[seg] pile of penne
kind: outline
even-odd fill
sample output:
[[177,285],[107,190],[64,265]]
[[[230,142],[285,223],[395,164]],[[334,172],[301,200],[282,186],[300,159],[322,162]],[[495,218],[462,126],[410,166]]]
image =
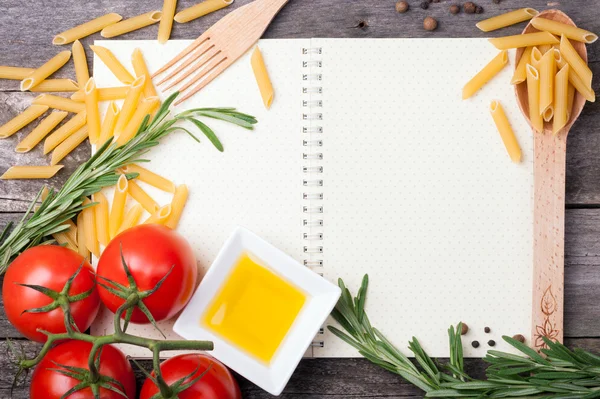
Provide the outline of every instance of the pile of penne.
[[[89,259],[90,253],[99,258],[102,249],[118,234],[138,224],[161,224],[173,229],[177,227],[188,196],[188,190],[186,185],[176,186],[173,182],[138,165],[131,165],[124,168],[123,173],[139,173],[137,180],[161,190],[173,194],[172,200],[168,205],[160,206],[135,180],[128,180],[122,173],[115,187],[111,207],[106,197],[102,192],[95,193],[91,199],[86,198],[82,204],[90,205],[93,200],[94,205],[86,208],[77,216],[77,225],[71,221],[66,222],[69,226],[68,230],[53,235],[56,242],[78,252],[83,256]],[[142,221],[142,217],[146,211],[150,215]],[[46,192],[42,194],[42,200],[47,196]],[[127,207],[129,199],[134,203]]]
[[163,6],[162,10],[151,11],[140,15],[123,20],[121,15],[114,13],[105,15],[63,32],[55,36],[52,43],[56,45],[62,45],[71,43],[77,40],[95,33],[99,31],[104,38],[111,38],[149,26],[159,22],[158,37],[159,43],[166,43],[170,37],[173,23],[173,21],[180,23],[185,23],[223,8],[233,3],[233,0],[207,0],[185,9],[176,14],[177,0],[164,0]]
[[[122,145],[134,136],[144,117],[155,112],[160,103],[142,54],[138,48],[133,53],[131,59],[135,77],[119,62],[111,51],[101,46],[90,47],[124,85],[120,87],[97,88],[93,77],[89,76],[85,51],[78,39],[73,45],[72,51],[61,52],[22,80],[21,85],[34,89],[45,82],[46,78],[58,70],[73,56],[78,87],[84,88],[75,92],[70,99],[46,93],[39,95],[25,111],[0,127],[0,139],[10,137],[51,109],[55,110],[47,116],[23,139],[16,145],[16,151],[22,153],[29,152],[44,139],[43,154],[52,153],[49,166],[13,166],[0,178],[5,179],[30,178],[50,178],[62,168],[58,163],[88,137],[91,144],[103,144],[114,136],[117,143]],[[16,79],[21,76],[17,68],[13,67],[6,68],[0,67],[0,76]],[[99,104],[103,101],[111,101],[104,120],[100,121]],[[56,128],[70,113],[74,114],[67,122]],[[121,110],[113,100],[124,100]]]
[[[464,99],[469,98],[496,75],[508,62],[507,50],[519,48],[523,49],[510,84],[526,85],[530,122],[535,131],[541,133],[544,129],[544,122],[549,123],[553,134],[559,134],[569,121],[576,90],[588,101],[595,102],[595,94],[592,88],[592,72],[585,61],[581,58],[570,41],[575,41],[589,44],[597,40],[598,36],[591,32],[566,24],[541,17],[537,11],[530,8],[524,8],[478,22],[477,27],[486,32],[529,20],[539,32],[488,39],[501,52],[464,86],[462,95]],[[500,104],[495,100],[490,107],[490,111],[511,157],[516,163],[521,159],[520,149],[513,132]]]

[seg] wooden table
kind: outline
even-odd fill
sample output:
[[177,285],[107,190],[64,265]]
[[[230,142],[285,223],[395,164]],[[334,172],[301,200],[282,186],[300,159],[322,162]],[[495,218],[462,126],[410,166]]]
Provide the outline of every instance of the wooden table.
[[[569,345],[600,351],[600,104],[588,104],[570,133],[567,157],[566,210],[565,342]],[[452,16],[447,9],[453,2],[443,0],[439,3],[430,4],[428,10],[420,9],[420,0],[409,0],[411,10],[405,14],[395,13],[395,0],[290,0],[264,36],[268,38],[340,37],[363,38],[394,37],[487,37],[476,28],[475,23],[483,18],[524,5],[521,0],[502,0],[499,5],[487,0],[477,1],[485,10],[482,15],[460,13]],[[54,34],[108,12],[115,12],[127,17],[160,8],[163,1],[115,0],[46,0],[42,1],[2,0],[0,4],[0,65],[38,67],[60,49],[50,44]],[[282,398],[402,398],[422,396],[420,391],[405,383],[397,376],[377,368],[363,359],[314,359],[302,361],[284,393]],[[0,227],[20,217],[44,181],[1,181],[0,186]],[[571,0],[560,1],[529,0],[526,5],[537,9],[558,8],[570,15],[578,25],[600,33],[600,0]],[[0,80],[0,124],[6,122],[27,106],[34,94],[18,92],[18,82]],[[30,128],[9,139],[0,141],[0,175],[11,165],[40,163],[41,152],[39,148],[26,155],[16,155],[14,145]],[[172,39],[193,39],[225,14],[224,10],[184,25],[175,24]],[[0,352],[0,397],[7,399],[16,369],[12,366],[4,348]],[[23,340],[0,310],[0,337],[18,340],[31,357],[38,349],[39,345]],[[83,145],[64,162],[68,166],[49,184],[58,187],[76,166],[89,157],[89,149]],[[245,399],[272,397],[246,381],[240,380]],[[588,47],[590,67],[596,73],[600,73],[600,45]],[[122,37],[128,39],[154,39],[158,28],[154,26]],[[431,15],[439,21],[439,29],[430,33],[423,29],[422,20]],[[482,375],[484,364],[479,360],[467,361],[470,372]],[[71,63],[58,73],[58,77],[75,77]],[[27,386],[17,388],[12,395],[16,398],[28,398]],[[504,30],[494,36],[520,33],[522,25]],[[197,0],[179,0],[180,8],[193,4]],[[237,0],[233,8],[246,4],[250,0]],[[91,44],[99,35],[84,40],[85,45]],[[600,90],[597,78],[593,88]]]

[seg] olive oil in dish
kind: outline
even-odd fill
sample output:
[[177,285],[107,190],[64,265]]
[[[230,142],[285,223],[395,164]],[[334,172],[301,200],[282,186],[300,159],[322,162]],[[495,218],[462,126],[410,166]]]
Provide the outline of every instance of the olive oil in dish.
[[263,362],[270,363],[280,345],[296,319],[307,300],[307,295],[300,289],[262,264],[249,253],[243,253],[240,257],[207,309],[201,317],[201,324],[235,346],[243,350]]

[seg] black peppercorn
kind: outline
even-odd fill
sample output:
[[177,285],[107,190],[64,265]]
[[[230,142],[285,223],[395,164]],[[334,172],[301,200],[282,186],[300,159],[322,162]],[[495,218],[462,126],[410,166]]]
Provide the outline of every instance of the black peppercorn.
[[425,10],[428,9],[429,5],[430,4],[426,1],[424,1],[420,3],[420,7]]
[[460,6],[456,5],[451,5],[449,9],[450,13],[453,14],[458,14],[460,11]]
[[496,342],[493,340],[489,340],[488,343],[488,345],[492,347],[495,346]]
[[524,336],[520,334],[517,334],[512,337],[512,338],[522,343],[526,342],[525,341],[525,337]]
[[467,14],[471,14],[475,13],[476,5],[472,2],[467,2],[463,4],[463,9]]
[[475,11],[476,14],[480,14],[483,13],[483,7],[479,6],[476,6]]
[[480,345],[478,341],[472,341],[471,345],[475,348],[478,348]]
[[409,8],[409,4],[405,1],[398,1],[396,4],[396,11],[399,13],[405,13]]
[[485,327],[484,330],[485,333],[490,333],[491,330],[490,327]]
[[431,17],[427,17],[424,19],[423,26],[424,24],[424,29],[428,31],[432,31],[436,29],[438,24],[437,20]]

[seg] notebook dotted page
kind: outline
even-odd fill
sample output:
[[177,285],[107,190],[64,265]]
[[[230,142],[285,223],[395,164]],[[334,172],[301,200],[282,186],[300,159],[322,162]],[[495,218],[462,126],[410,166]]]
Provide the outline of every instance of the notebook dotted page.
[[[415,335],[432,356],[448,356],[447,327],[462,320],[472,328],[464,339],[466,356],[484,356],[488,340],[494,339],[501,350],[508,349],[500,335],[530,334],[532,280],[533,214],[533,137],[515,102],[513,89],[509,84],[513,67],[509,65],[471,100],[461,101],[461,87],[498,52],[485,39],[431,39],[365,40],[313,39],[313,47],[323,47],[323,107],[326,147],[323,160],[326,206],[324,214],[325,275],[331,282],[340,277],[356,292],[363,274],[369,273],[370,281],[367,309],[371,322],[406,353],[408,341]],[[517,165],[510,161],[488,110],[491,99],[499,99],[505,108],[523,150],[523,162]],[[315,348],[315,356],[356,356],[358,352],[326,331],[324,348]],[[476,351],[469,343],[477,339],[481,345]],[[483,333],[484,326],[491,326],[492,334]]]

